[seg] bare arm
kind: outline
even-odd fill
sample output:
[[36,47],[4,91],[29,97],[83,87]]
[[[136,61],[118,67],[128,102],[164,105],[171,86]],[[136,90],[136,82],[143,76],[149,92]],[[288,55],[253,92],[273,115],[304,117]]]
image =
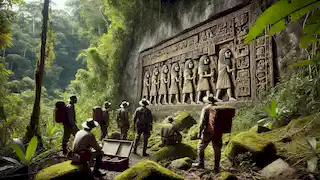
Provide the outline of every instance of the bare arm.
[[98,151],[102,151],[102,147],[100,146],[99,145],[94,135],[92,133],[91,136],[90,146],[98,152]]
[[199,135],[200,136],[205,128],[206,128],[207,125],[205,115],[206,117],[206,110],[204,107],[201,112],[200,119]]
[[234,71],[234,69],[230,69],[229,65],[227,65],[227,72],[230,73]]

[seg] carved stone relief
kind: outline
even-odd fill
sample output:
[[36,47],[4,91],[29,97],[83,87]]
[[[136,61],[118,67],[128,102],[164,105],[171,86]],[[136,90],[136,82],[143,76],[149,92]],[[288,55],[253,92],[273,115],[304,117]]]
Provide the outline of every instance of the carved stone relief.
[[199,26],[176,37],[140,53],[141,69],[141,97],[149,97],[151,104],[161,104],[202,103],[202,98],[211,93],[220,101],[228,101],[232,100],[243,101],[251,100],[255,99],[265,92],[267,88],[273,86],[272,59],[272,54],[271,39],[265,36],[260,37],[256,42],[247,45],[243,43],[249,28],[257,17],[258,12],[256,3],[252,3],[244,8]]

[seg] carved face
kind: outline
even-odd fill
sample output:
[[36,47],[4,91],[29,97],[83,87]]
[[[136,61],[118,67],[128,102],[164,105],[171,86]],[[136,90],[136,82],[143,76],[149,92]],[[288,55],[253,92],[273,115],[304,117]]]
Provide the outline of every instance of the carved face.
[[188,65],[188,68],[191,69],[195,66],[194,65],[192,61],[190,61]]
[[231,58],[231,56],[232,54],[230,50],[227,50],[225,53],[225,58],[229,58],[227,59]]
[[165,65],[163,71],[166,75],[169,71],[168,67],[169,66]]
[[147,79],[150,78],[150,74],[147,70],[145,73],[145,76]]
[[175,64],[174,69],[177,73],[180,69],[179,65],[177,64]]
[[159,75],[159,71],[158,68],[155,68],[154,73],[154,75],[157,75],[155,76]]
[[204,60],[204,65],[208,65],[210,62],[210,60],[207,56]]

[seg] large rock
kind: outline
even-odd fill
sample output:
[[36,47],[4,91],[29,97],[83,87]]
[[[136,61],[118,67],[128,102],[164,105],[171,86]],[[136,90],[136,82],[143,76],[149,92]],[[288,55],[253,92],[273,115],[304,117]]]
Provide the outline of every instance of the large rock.
[[174,117],[174,122],[178,127],[180,130],[180,131],[184,130],[188,130],[190,128],[194,125],[198,123],[196,121],[189,113],[185,112],[178,112],[175,118]]
[[273,139],[269,139],[265,138],[260,134],[256,133],[255,129],[249,131],[240,133],[232,138],[225,150],[224,153],[230,160],[232,160],[239,154],[240,154],[248,152],[252,153],[252,160],[256,162],[256,163],[259,167],[263,167],[275,160],[277,157],[276,153],[277,155],[276,149],[274,145],[271,141]]
[[153,160],[157,162],[160,162],[165,164],[172,161],[180,158],[189,157],[192,159],[195,159],[196,157],[196,153],[195,149],[188,145],[184,144],[177,144],[175,145],[165,146],[155,153],[153,155],[151,158]]
[[144,160],[128,169],[122,173],[120,175],[116,176],[114,180],[133,180],[152,179],[158,179],[177,180],[181,180],[184,178],[171,171],[152,161],[148,160]]
[[88,171],[86,171],[85,167],[81,165],[73,165],[72,166],[71,161],[66,161],[61,163],[53,165],[42,170],[37,173],[34,179],[35,180],[48,180],[52,179],[56,180],[69,179],[75,179],[79,178],[92,179],[92,176],[89,175]]
[[186,170],[191,168],[192,166],[192,164],[193,160],[191,158],[187,157],[183,158],[182,158],[172,161],[170,165],[169,166],[170,168],[177,169]]
[[269,179],[271,178],[276,179],[291,179],[288,177],[291,177],[294,173],[295,172],[294,169],[291,168],[288,163],[287,163],[281,159],[277,159],[277,160],[273,162],[264,168],[263,169],[261,172],[261,175],[266,178]]

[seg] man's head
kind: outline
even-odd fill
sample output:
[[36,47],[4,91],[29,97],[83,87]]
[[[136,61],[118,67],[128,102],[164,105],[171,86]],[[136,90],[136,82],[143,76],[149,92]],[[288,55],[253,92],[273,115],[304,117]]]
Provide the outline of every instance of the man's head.
[[205,96],[203,99],[203,102],[210,104],[215,104],[213,103],[217,102],[215,98],[211,93],[209,96]]
[[77,103],[77,99],[76,95],[71,95],[70,98],[70,103],[72,104],[76,104]]
[[89,130],[90,131],[94,128],[98,126],[99,126],[98,122],[94,121],[91,117],[90,119],[87,119],[84,123],[83,121],[82,126],[85,130]]
[[129,106],[129,102],[128,102],[124,100],[124,102],[123,100],[120,106],[122,108],[127,108]]
[[139,105],[145,107],[149,105],[150,104],[148,100],[144,98],[139,102]]
[[167,117],[167,121],[170,123],[172,123],[174,120],[172,116],[168,116],[170,117]]

